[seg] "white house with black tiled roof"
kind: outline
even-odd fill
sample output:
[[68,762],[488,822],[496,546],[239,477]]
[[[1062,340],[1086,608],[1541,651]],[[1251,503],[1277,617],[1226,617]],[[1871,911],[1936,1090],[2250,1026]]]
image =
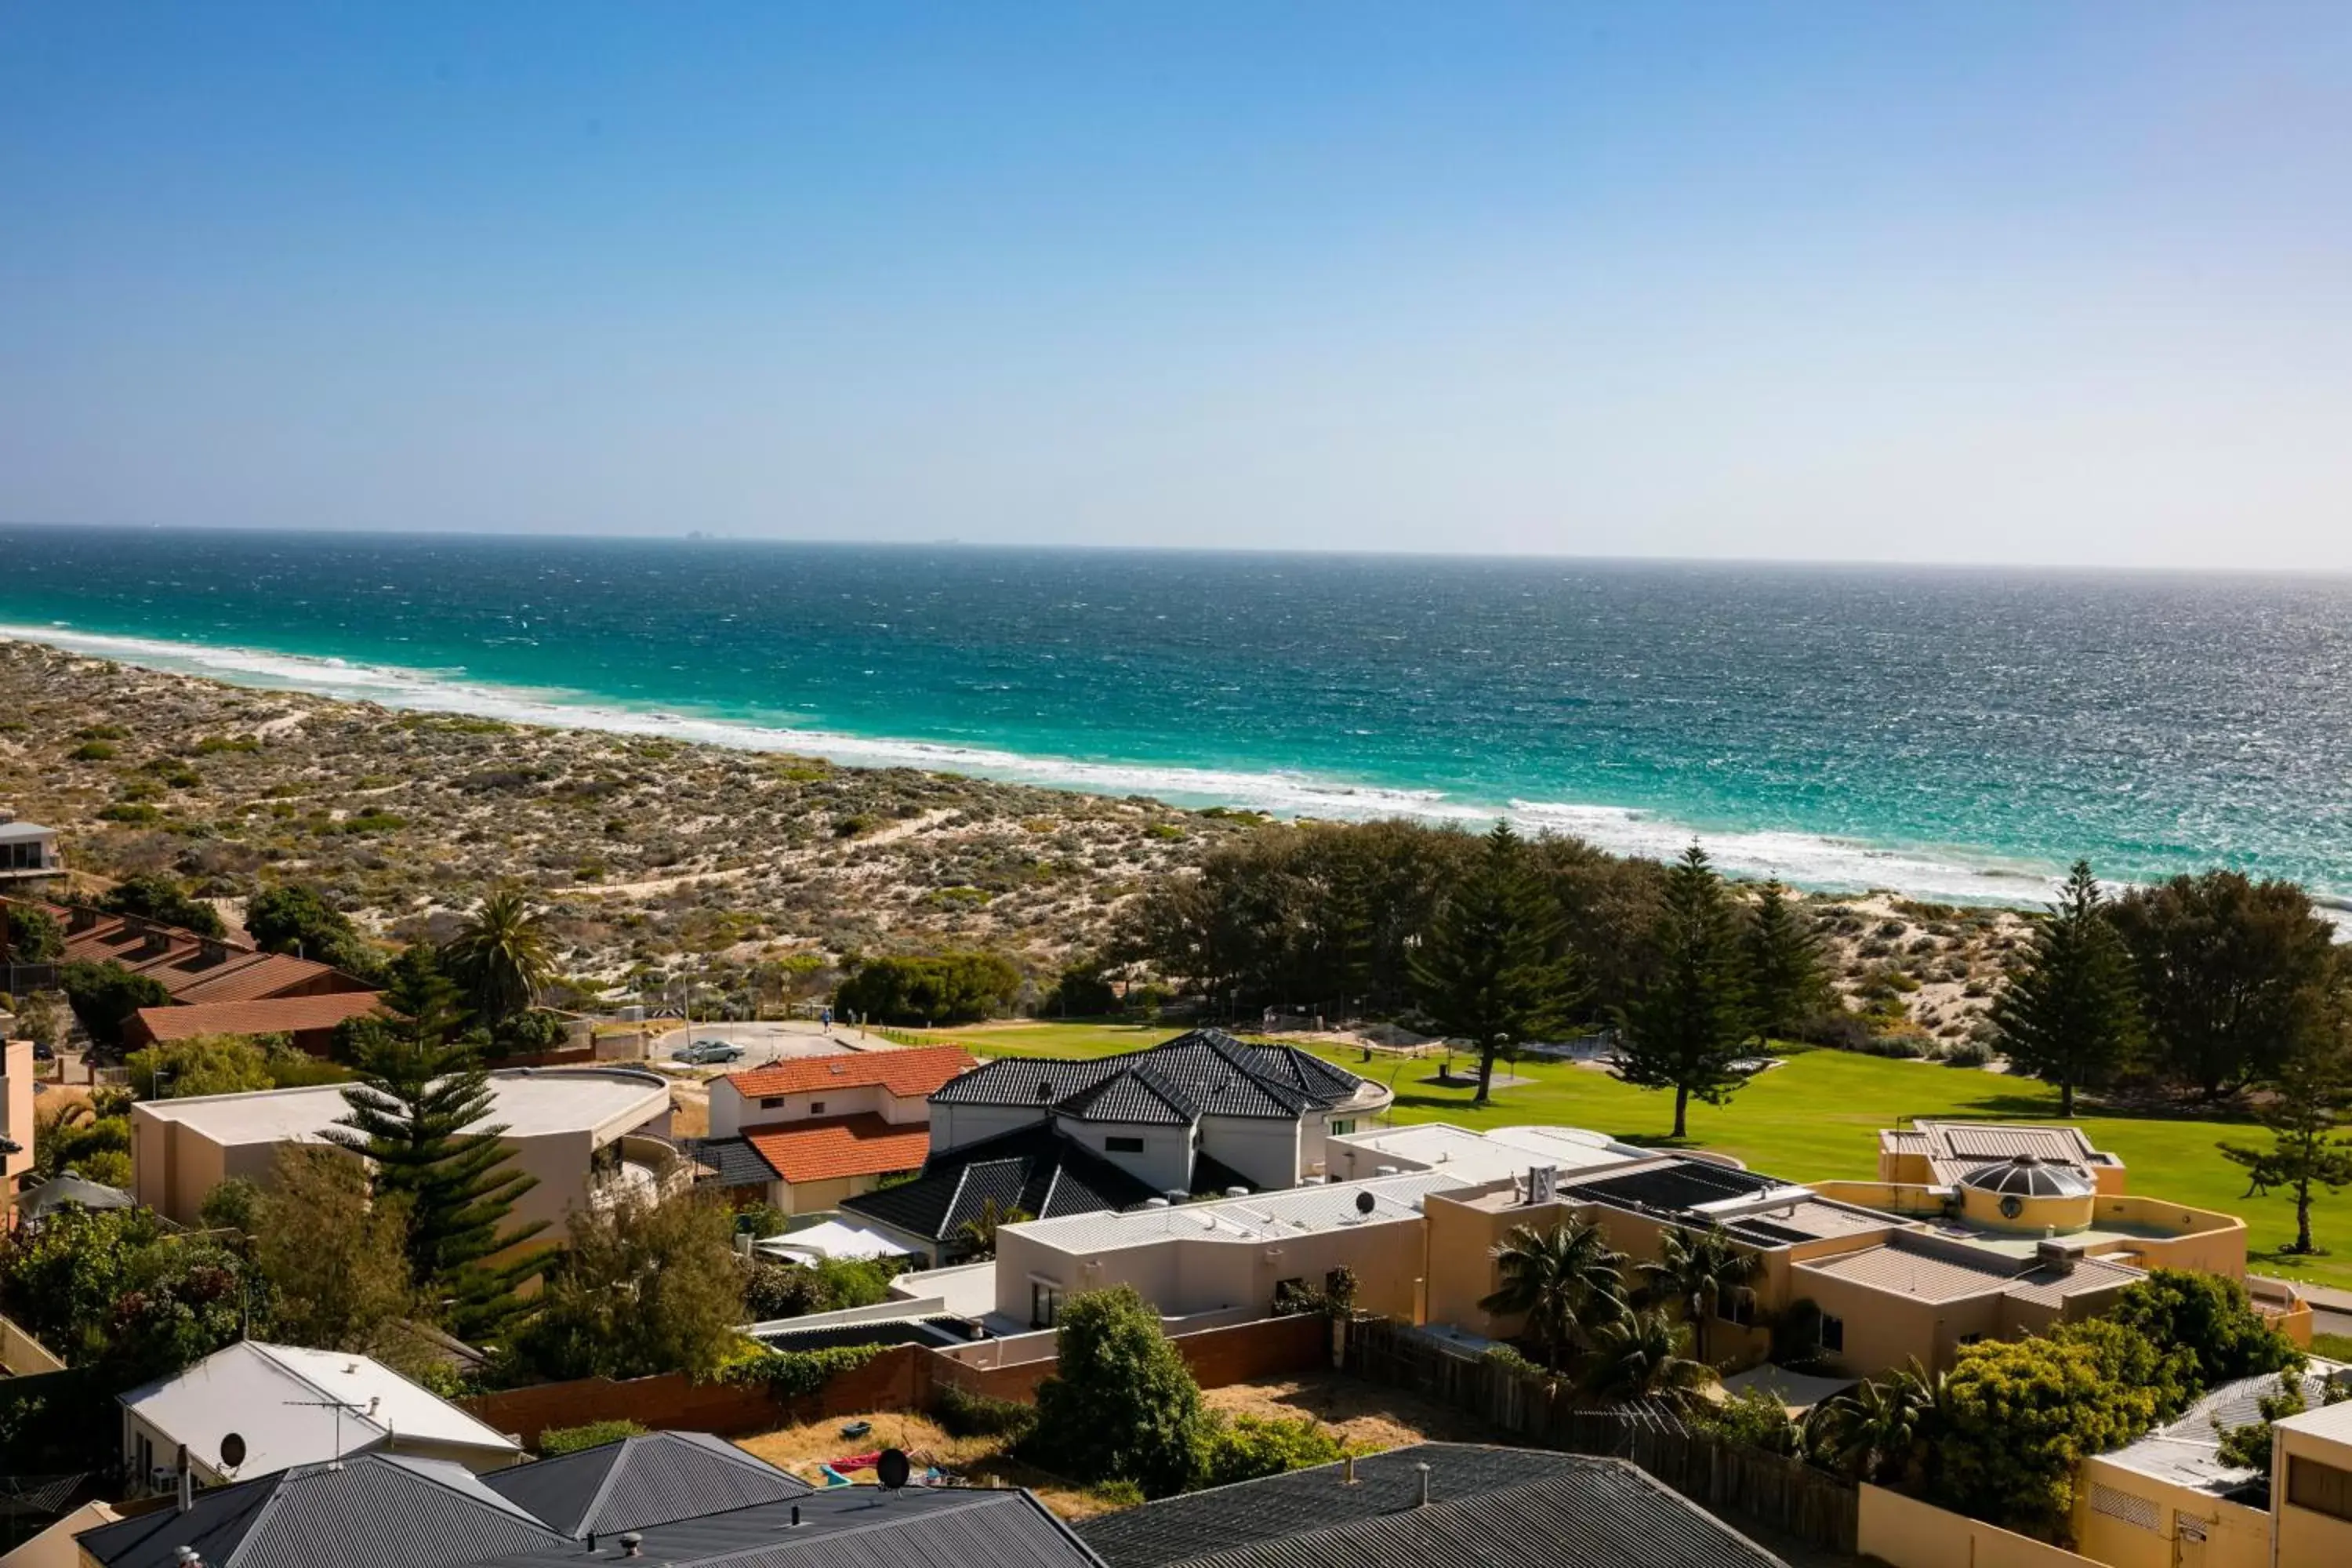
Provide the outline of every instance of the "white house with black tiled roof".
[[930,1097],[930,1145],[933,1156],[1022,1129],[1046,1125],[1129,1172],[1158,1192],[1193,1192],[1202,1157],[1262,1190],[1284,1188],[1324,1173],[1327,1138],[1353,1132],[1390,1107],[1391,1091],[1292,1047],[1250,1045],[1217,1029],[1198,1029],[1146,1050],[1092,1059],[1003,1058],[960,1076]]

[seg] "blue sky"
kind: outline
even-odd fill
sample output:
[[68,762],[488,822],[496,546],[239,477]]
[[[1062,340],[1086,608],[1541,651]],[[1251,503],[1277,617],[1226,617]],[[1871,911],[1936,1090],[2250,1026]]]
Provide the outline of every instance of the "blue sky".
[[2352,5],[2120,3],[1148,5],[0,5],[0,518],[25,521],[1680,555],[2352,568]]

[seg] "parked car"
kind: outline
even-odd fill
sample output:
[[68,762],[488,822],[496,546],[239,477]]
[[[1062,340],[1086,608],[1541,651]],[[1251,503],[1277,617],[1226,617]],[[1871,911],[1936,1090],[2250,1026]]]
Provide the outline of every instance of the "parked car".
[[730,1063],[741,1059],[745,1053],[741,1047],[722,1039],[706,1039],[692,1042],[676,1052],[676,1060],[695,1065],[714,1065]]

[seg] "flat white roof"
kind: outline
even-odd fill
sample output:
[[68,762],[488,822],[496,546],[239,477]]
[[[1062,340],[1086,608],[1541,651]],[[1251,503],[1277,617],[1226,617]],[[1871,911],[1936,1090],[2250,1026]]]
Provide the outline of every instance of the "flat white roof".
[[1580,1128],[1531,1125],[1506,1127],[1478,1131],[1443,1122],[1430,1122],[1342,1135],[1330,1142],[1461,1176],[1467,1183],[1483,1184],[1522,1173],[1532,1166],[1550,1165],[1566,1173],[1648,1157],[1653,1152]]
[[[492,1072],[493,1107],[488,1121],[506,1125],[508,1137],[517,1139],[569,1131],[592,1131],[621,1121],[631,1127],[659,1115],[668,1103],[669,1084],[650,1075],[626,1069],[523,1069]],[[324,1131],[350,1112],[340,1085],[319,1086],[139,1102],[135,1113],[179,1122],[224,1145],[321,1140]]]
[[58,830],[28,822],[0,822],[0,842],[23,841],[39,839],[52,839],[58,837]]
[[[180,1373],[121,1395],[121,1402],[171,1440],[186,1445],[193,1459],[217,1472],[250,1478],[294,1465],[335,1459],[392,1441],[430,1442],[519,1455],[517,1445],[474,1416],[366,1356],[247,1342],[234,1343]],[[221,1440],[232,1432],[245,1439],[246,1459],[232,1468],[221,1458]]]
[[[1419,1216],[1423,1195],[1475,1184],[1456,1174],[1433,1171],[1294,1189],[1241,1198],[1123,1212],[1081,1215],[1003,1227],[1004,1232],[1034,1239],[1066,1252],[1089,1253],[1154,1245],[1167,1239],[1258,1242]],[[1365,1195],[1371,1199],[1368,1211],[1359,1201]]]
[[2352,1443],[2352,1400],[2307,1411],[2303,1414],[2283,1419],[2273,1425],[2277,1427],[2324,1437],[2335,1441]]

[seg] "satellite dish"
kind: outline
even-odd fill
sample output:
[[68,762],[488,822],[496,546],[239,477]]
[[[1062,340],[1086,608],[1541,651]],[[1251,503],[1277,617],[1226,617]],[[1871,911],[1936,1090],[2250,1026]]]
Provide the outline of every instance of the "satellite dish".
[[1355,1205],[1359,1213],[1367,1215],[1372,1215],[1377,1206],[1377,1197],[1367,1190],[1359,1192],[1355,1201]]
[[910,1462],[905,1452],[896,1447],[882,1450],[876,1462],[877,1478],[883,1488],[894,1490],[903,1488],[908,1484],[910,1475]]
[[240,1434],[233,1431],[224,1435],[220,1443],[219,1452],[222,1462],[227,1469],[234,1470],[242,1465],[247,1458],[247,1444]]

